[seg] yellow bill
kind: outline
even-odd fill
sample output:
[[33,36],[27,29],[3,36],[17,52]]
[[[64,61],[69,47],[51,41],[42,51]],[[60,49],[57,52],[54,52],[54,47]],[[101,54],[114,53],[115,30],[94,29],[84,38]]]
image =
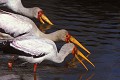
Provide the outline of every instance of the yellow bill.
[[[81,53],[78,49],[77,52],[78,56],[79,55],[88,62],[94,67],[95,67],[93,63],[82,54],[82,51]],[[77,58],[77,57],[76,56],[76,58]]]
[[40,22],[43,24],[45,24],[41,17],[40,18]]
[[53,24],[43,13],[40,18],[40,22],[44,24],[44,21],[51,25],[53,25]]
[[83,64],[82,60],[80,60],[78,56],[75,54],[76,59],[84,66],[87,71],[88,69],[84,63]]
[[84,66],[87,71],[88,69],[86,66],[78,56],[82,57],[82,58],[88,62],[94,67],[95,67],[93,63],[88,59],[87,60],[87,56],[86,58],[82,53],[83,52],[80,52],[75,46],[72,51],[72,53],[79,62]]
[[90,51],[89,51],[80,43],[73,37],[71,35],[70,40],[70,41],[79,46],[83,49],[90,54]]

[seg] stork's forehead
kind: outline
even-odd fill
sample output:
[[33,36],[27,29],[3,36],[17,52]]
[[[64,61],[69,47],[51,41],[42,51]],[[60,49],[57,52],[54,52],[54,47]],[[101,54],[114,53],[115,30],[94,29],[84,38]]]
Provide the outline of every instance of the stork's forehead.
[[38,7],[34,7],[34,10],[38,12],[41,11],[42,11],[42,9]]
[[38,7],[33,7],[35,8],[31,8],[33,9],[33,13],[35,18],[38,18],[38,13],[43,10]]
[[63,29],[59,31],[61,32],[60,33],[64,35],[65,35],[69,32],[67,30]]

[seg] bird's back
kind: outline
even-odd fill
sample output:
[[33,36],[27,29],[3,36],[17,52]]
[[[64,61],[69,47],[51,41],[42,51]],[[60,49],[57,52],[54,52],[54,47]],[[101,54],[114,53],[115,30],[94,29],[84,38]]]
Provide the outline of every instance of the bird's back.
[[31,23],[28,21],[31,21],[27,18],[20,15],[10,13],[6,13],[0,12],[0,28],[4,30],[6,33],[14,34],[14,36],[16,36],[23,33],[29,32],[33,27]]

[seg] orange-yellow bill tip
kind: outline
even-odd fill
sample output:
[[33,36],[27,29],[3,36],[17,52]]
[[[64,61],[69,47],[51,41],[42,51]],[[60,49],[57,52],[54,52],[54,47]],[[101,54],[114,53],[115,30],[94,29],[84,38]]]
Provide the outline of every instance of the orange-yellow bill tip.
[[95,67],[93,63],[82,54],[82,52],[81,52],[78,50],[77,49],[77,54],[81,56],[81,57],[87,61],[94,67]]
[[43,14],[42,13],[41,17],[44,21],[51,25],[53,25],[53,23]]
[[84,67],[88,72],[88,69],[85,64],[81,61],[77,55],[75,54],[76,59],[84,66]]
[[79,46],[83,49],[88,53],[90,54],[90,51],[85,48],[82,44],[78,42],[75,38],[71,36],[70,39],[70,41]]

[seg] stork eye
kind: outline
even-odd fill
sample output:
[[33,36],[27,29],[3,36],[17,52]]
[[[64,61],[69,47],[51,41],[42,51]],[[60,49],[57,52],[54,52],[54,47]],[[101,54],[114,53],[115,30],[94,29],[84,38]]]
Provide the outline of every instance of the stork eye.
[[67,38],[70,36],[66,35]]
[[66,38],[70,38],[70,35],[69,32],[66,36]]
[[70,42],[70,37],[71,37],[69,33],[66,35],[66,41],[67,43]]
[[40,10],[38,13],[39,14],[41,14]]
[[38,14],[38,18],[40,18],[42,16],[43,12],[44,11],[39,11]]

